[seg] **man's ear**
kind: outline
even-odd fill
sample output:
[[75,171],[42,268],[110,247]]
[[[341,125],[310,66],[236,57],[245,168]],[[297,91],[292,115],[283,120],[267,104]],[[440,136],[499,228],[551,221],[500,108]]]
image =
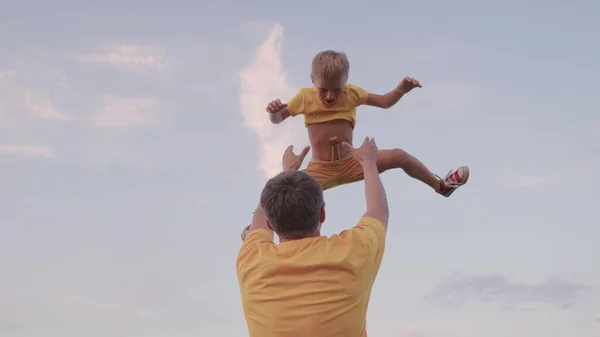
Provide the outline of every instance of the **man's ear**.
[[320,220],[320,222],[321,224],[325,222],[326,216],[325,205],[324,203],[321,209]]
[[268,228],[272,231],[274,231],[273,228],[268,220],[265,219],[265,223]]

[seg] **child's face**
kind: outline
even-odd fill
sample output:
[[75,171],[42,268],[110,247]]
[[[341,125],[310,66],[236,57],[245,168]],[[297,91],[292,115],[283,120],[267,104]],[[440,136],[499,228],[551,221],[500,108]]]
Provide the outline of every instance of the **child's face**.
[[330,106],[334,105],[341,95],[342,94],[347,81],[347,78],[329,80],[325,80],[318,78],[314,78],[313,83],[317,90],[318,95],[320,99],[325,105]]

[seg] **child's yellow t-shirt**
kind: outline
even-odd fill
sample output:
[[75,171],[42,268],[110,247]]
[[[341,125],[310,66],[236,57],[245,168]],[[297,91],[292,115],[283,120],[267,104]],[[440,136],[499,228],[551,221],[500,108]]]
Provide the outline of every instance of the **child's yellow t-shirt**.
[[322,103],[317,94],[317,90],[315,87],[309,88],[302,88],[293,98],[288,101],[287,111],[294,117],[300,114],[304,114],[305,124],[307,126],[311,124],[325,122],[336,119],[341,119],[351,121],[353,128],[356,124],[356,107],[367,103],[369,93],[362,88],[351,84],[347,84],[342,94],[333,106],[328,106]]
[[251,231],[246,237],[238,254],[237,263],[237,272],[243,306],[250,337],[284,337],[307,336],[332,337],[345,336],[366,336],[366,315],[372,287],[375,281],[382,259],[385,247],[386,229],[380,221],[371,217],[363,217],[356,226],[331,237],[324,236],[307,238],[274,244],[272,233],[264,229]]

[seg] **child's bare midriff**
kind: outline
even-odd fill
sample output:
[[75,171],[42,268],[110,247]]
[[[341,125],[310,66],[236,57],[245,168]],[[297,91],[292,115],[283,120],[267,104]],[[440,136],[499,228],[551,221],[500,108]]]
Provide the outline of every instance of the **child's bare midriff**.
[[332,161],[332,152],[331,138],[336,137],[339,144],[339,158],[336,149],[333,158],[335,161],[347,155],[347,151],[342,147],[341,143],[346,142],[352,145],[353,133],[353,129],[351,123],[345,120],[333,120],[328,122],[312,124],[307,127],[309,138],[311,144],[312,156],[314,160],[325,161]]

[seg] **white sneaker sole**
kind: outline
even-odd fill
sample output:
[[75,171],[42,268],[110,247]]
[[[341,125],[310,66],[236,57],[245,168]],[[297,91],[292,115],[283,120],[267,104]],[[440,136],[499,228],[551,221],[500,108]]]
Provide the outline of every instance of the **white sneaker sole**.
[[[462,177],[462,181],[459,186],[459,187],[462,186],[467,183],[470,174],[469,167],[468,166],[464,166],[459,168],[459,169],[462,168],[463,173]],[[458,189],[458,187],[453,189],[444,197],[448,197]]]

